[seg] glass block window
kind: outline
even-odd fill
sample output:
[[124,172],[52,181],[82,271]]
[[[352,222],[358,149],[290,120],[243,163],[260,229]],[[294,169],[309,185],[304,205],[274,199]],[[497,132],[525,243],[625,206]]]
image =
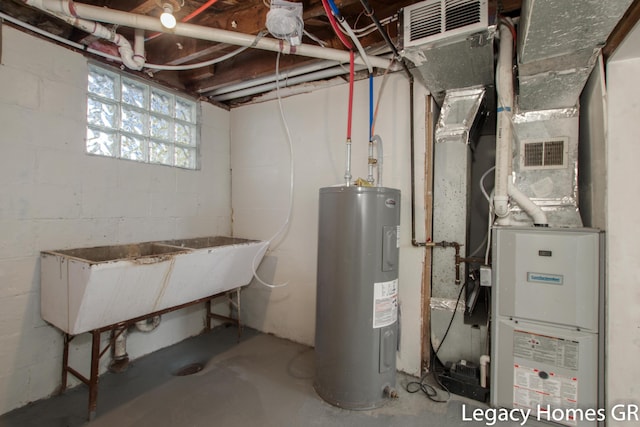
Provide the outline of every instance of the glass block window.
[[196,169],[198,165],[197,157],[199,132],[198,113],[196,102],[136,79],[131,78],[112,70],[91,64],[89,68],[88,79],[86,152],[90,154],[191,169]]

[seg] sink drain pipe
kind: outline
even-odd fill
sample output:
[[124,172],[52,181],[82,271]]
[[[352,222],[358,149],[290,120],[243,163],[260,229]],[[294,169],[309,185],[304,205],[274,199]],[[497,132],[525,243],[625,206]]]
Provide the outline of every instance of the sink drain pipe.
[[109,369],[111,372],[118,373],[126,371],[129,363],[129,358],[126,349],[126,340],[128,332],[128,326],[112,330],[111,335],[112,355],[112,359],[109,365]]
[[[117,328],[112,331],[111,339],[112,353],[112,360],[109,367],[110,372],[118,373],[126,371],[128,367],[129,361],[127,350],[127,338],[129,325],[126,325],[121,328]],[[135,323],[135,328],[142,332],[150,332],[156,329],[159,325],[161,321],[161,316],[158,315],[139,321]]]
[[[349,52],[332,48],[328,48],[307,44],[292,46],[284,41],[268,38],[264,38],[257,40],[255,36],[238,32],[179,22],[169,33],[181,36],[240,46],[253,47],[258,49],[323,59],[345,63],[350,61]],[[26,4],[54,14],[61,14],[90,21],[104,22],[117,25],[157,32],[168,32],[161,24],[158,18],[80,3],[76,3],[71,0],[23,0]],[[373,67],[386,69],[390,64],[390,60],[381,57],[369,56],[369,61]],[[356,64],[367,65],[361,56],[354,59]]]
[[158,315],[147,319],[136,322],[135,325],[136,329],[142,332],[150,332],[156,329],[160,323],[162,317]]

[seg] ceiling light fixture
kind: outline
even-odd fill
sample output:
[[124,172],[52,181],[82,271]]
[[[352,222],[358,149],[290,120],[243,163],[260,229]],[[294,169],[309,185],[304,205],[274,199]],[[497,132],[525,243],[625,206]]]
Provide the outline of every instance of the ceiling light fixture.
[[160,16],[160,20],[162,25],[167,29],[171,29],[175,28],[177,22],[175,16],[174,18],[173,11],[174,11],[173,6],[169,3],[164,3],[162,7],[164,12]]

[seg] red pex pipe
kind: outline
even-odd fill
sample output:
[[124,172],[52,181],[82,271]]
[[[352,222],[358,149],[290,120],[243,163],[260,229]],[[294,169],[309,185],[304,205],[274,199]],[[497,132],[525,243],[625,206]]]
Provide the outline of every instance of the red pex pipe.
[[216,0],[209,0],[197,9],[182,19],[181,22],[185,23],[197,16],[212,5],[218,1]]
[[347,140],[351,141],[351,136],[353,109],[354,82],[355,78],[355,59],[353,50],[353,46],[348,38],[340,30],[338,24],[333,15],[327,0],[322,0],[322,2],[325,12],[334,31],[343,44],[350,50],[349,96],[348,107],[347,130]]

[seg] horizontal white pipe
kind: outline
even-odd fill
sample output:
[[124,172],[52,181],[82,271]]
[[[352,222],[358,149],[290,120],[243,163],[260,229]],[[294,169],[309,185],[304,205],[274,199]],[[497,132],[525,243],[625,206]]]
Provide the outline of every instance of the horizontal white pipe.
[[[330,48],[323,48],[315,45],[303,44],[293,47],[282,41],[269,38],[262,38],[256,42],[255,36],[231,31],[179,22],[171,33],[181,36],[241,46],[252,46],[256,48],[271,51],[336,61],[343,63],[349,62],[349,52]],[[90,20],[98,21],[157,32],[167,32],[158,18],[78,3],[73,3],[70,9],[74,11],[77,17]],[[386,68],[390,65],[390,61],[384,58],[374,57],[368,57],[373,67]],[[367,65],[361,57],[356,57],[355,63],[362,65]],[[51,2],[56,3],[61,0],[41,0],[46,6]]]
[[142,30],[136,29],[135,50],[126,38],[119,34],[108,29],[102,25],[85,19],[81,19],[74,15],[75,11],[72,3],[66,0],[24,0],[26,4],[35,7],[44,11],[63,20],[71,25],[98,37],[112,42],[117,45],[121,61],[129,68],[135,70],[141,70],[144,64],[144,40]]
[[[279,87],[282,88],[325,78],[333,77],[349,73],[341,67],[334,67],[332,68],[310,73],[280,81]],[[219,96],[213,96],[212,99],[221,102],[272,90],[276,88],[276,83],[273,82],[262,85],[252,87],[242,90],[224,94]],[[366,66],[361,65],[356,67],[356,70],[361,70],[366,68]]]
[[33,26],[20,20],[14,18],[1,12],[0,13],[0,19],[5,20],[25,29],[29,30],[40,35],[51,39],[68,46],[112,60],[118,62],[123,62],[120,57],[112,55],[106,53],[69,40],[61,37],[54,34]]
[[41,35],[45,37],[50,38],[56,41],[78,49],[84,50],[85,46],[81,44],[73,42],[69,40],[56,35],[52,33],[48,32],[24,22],[14,18],[1,12],[0,13],[0,19],[2,19]]
[[[205,96],[215,96],[237,91],[252,87],[274,82],[278,78],[275,73],[270,75],[245,81],[234,84],[224,86],[210,90],[204,90],[199,92]],[[280,73],[279,79],[283,80],[300,75],[333,67],[339,64],[334,61],[323,61],[299,67]]]

